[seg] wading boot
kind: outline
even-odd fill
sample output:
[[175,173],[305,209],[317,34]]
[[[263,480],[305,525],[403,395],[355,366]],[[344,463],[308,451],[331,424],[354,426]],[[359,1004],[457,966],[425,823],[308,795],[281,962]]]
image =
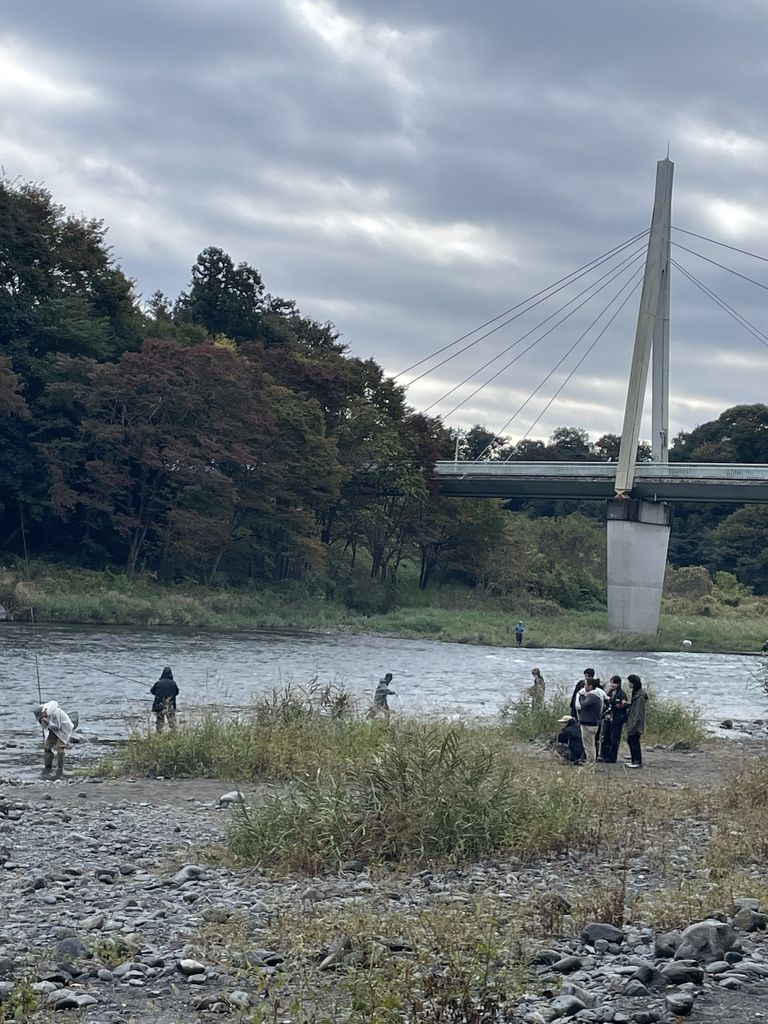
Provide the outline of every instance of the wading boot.
[[62,779],[64,772],[64,751],[60,749],[57,753],[57,768],[56,772],[54,776],[55,779]]
[[44,762],[43,777],[49,777],[51,773],[53,764],[53,751],[49,750],[44,750]]

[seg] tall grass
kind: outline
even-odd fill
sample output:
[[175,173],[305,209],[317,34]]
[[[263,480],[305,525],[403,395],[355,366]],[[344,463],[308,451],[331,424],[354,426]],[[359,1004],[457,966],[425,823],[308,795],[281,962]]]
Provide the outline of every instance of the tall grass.
[[361,763],[372,757],[385,740],[388,728],[383,719],[369,720],[363,717],[347,693],[331,686],[305,688],[289,687],[266,694],[250,707],[232,718],[213,712],[205,713],[185,727],[163,733],[134,732],[110,769],[117,774],[149,773],[171,777],[182,775],[249,780],[257,779],[287,780],[350,760]]
[[410,722],[389,735],[369,764],[348,760],[342,764],[298,780],[287,796],[274,799],[253,811],[241,806],[229,840],[233,852],[248,861],[310,871],[334,868],[353,857],[368,863],[463,863],[504,851],[525,854],[566,847],[584,810],[585,796],[573,790],[569,779],[557,774],[543,783],[532,766],[503,752],[498,743],[480,743],[476,730],[458,725],[447,729]]
[[564,690],[557,690],[545,700],[537,703],[532,703],[530,699],[523,699],[508,702],[502,706],[498,715],[503,733],[512,738],[527,741],[539,739],[550,739],[558,734],[562,728],[558,721],[562,716],[570,714],[569,707],[569,699]]
[[669,699],[661,698],[651,690],[647,704],[647,726],[644,740],[645,744],[673,744],[677,742],[685,742],[694,747],[702,743],[708,736],[701,712],[698,708]]
[[[372,771],[381,782],[389,772],[393,791],[399,792],[408,781],[418,777],[425,786],[433,769],[439,773],[446,766],[471,774],[497,755],[502,761],[511,754],[510,741],[552,740],[560,730],[558,719],[569,711],[567,695],[557,691],[539,705],[522,700],[503,707],[497,719],[466,721],[398,716],[388,720],[370,717],[342,687],[315,684],[304,688],[289,686],[262,696],[254,704],[231,717],[207,711],[182,728],[160,734],[150,730],[134,732],[108,769],[117,774],[133,774],[285,781],[321,778],[325,784],[330,772],[340,785],[349,786],[362,769],[366,786],[372,785]],[[646,743],[702,742],[706,733],[698,710],[651,695],[648,701]],[[479,752],[477,763],[468,759],[472,748]],[[417,755],[418,739],[427,746]]]
[[[695,707],[657,696],[653,691],[649,689],[646,718],[645,744],[673,744],[679,742],[687,743],[692,747],[699,746],[708,736],[701,712]],[[550,739],[560,731],[559,718],[569,714],[569,696],[561,689],[539,704],[532,704],[530,700],[523,699],[507,703],[500,711],[501,728],[509,737],[525,741]]]

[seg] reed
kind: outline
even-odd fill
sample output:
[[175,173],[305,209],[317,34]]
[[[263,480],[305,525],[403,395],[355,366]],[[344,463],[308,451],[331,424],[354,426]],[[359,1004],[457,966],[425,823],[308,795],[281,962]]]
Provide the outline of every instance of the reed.
[[475,729],[458,724],[447,729],[412,722],[389,734],[369,763],[349,761],[298,779],[288,792],[253,810],[241,805],[229,837],[230,850],[243,861],[311,872],[333,869],[354,858],[366,863],[449,864],[466,863],[504,851],[523,857],[567,848],[586,812],[587,794],[572,789],[570,777],[561,773],[542,775],[535,764],[503,748],[494,732],[482,743]]

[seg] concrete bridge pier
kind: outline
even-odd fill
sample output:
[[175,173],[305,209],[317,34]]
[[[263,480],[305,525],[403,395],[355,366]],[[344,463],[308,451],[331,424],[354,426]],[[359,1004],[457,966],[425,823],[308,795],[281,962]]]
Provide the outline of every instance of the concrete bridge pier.
[[626,498],[618,498],[607,502],[607,590],[609,627],[612,631],[645,635],[655,635],[658,629],[662,593],[670,531],[670,507],[665,503]]

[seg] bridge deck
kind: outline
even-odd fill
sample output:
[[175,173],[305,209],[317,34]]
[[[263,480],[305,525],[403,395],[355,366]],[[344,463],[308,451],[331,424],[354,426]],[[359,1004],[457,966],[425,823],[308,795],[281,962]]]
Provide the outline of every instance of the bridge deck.
[[[436,464],[436,475],[445,496],[466,497],[593,499],[608,499],[614,497],[615,464],[584,462],[569,463],[557,462],[463,462],[441,461]],[[664,463],[646,463],[637,465],[633,496],[647,500],[768,503],[768,465]]]

